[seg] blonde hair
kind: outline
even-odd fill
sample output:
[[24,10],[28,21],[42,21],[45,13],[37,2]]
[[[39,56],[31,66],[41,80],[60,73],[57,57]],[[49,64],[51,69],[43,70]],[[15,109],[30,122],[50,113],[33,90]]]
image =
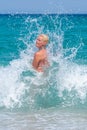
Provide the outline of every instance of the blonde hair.
[[49,39],[49,37],[45,34],[40,34],[39,36],[43,37],[45,42],[48,43]]

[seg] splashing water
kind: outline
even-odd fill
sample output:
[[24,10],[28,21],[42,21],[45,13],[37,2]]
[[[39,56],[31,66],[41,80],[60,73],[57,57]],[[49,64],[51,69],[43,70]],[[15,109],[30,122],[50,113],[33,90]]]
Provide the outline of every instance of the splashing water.
[[[78,59],[77,58],[77,54],[82,47],[83,46],[81,37],[79,40],[78,39],[76,46],[72,44],[72,47],[68,45],[65,47],[65,38],[67,31],[72,30],[73,30],[74,26],[73,22],[64,16],[60,16],[54,15],[53,16],[47,15],[43,15],[43,17],[41,16],[32,16],[22,17],[20,22],[21,32],[20,30],[20,35],[18,38],[18,42],[17,44],[20,42],[23,46],[17,48],[16,51],[19,51],[19,57],[15,59],[13,59],[5,66],[1,65],[0,68],[0,107],[11,108],[26,108],[30,110],[33,109],[47,108],[52,107],[58,106],[65,107],[63,106],[69,107],[67,106],[83,105],[87,104],[86,102],[87,96],[87,65],[85,64],[80,64],[80,62],[77,63]],[[44,73],[39,73],[34,70],[32,66],[33,55],[37,50],[34,43],[36,38],[40,33],[44,33],[48,34],[50,38],[50,42],[47,47],[47,49],[49,54],[49,58],[50,66]],[[20,16],[11,16],[10,15],[9,19],[13,18],[14,20],[14,17],[18,20],[20,19]],[[15,24],[14,26],[16,29],[16,24],[18,24],[15,20]],[[71,38],[68,42],[68,44],[71,43]]]

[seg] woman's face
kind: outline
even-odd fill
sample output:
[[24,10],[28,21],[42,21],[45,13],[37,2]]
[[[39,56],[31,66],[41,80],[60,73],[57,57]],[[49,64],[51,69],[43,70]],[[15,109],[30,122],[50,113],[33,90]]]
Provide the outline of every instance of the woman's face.
[[36,47],[40,48],[41,47],[44,45],[44,38],[42,36],[38,36],[36,40]]

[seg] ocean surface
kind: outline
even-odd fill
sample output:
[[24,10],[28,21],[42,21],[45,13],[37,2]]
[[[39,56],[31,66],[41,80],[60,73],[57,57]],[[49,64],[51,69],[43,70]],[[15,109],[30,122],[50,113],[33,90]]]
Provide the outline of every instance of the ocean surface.
[[[46,14],[40,15],[30,14],[32,15],[26,14],[1,14],[0,17],[0,130],[87,130],[87,15],[64,15],[52,14],[48,15]],[[49,35],[49,42],[47,46],[48,56],[49,61],[50,65],[43,73],[39,73],[34,70],[32,66],[32,62],[34,54],[37,50],[35,44],[37,36],[42,33]]]

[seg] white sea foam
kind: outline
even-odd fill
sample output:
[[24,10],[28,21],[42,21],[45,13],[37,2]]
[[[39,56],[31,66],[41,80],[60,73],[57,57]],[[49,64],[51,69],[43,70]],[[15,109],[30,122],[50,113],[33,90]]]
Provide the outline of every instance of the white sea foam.
[[[22,51],[20,51],[20,55],[19,59],[13,60],[11,61],[9,65],[4,67],[0,67],[0,106],[4,106],[8,108],[10,107],[14,108],[15,107],[20,107],[25,104],[31,105],[31,108],[36,102],[36,95],[42,95],[42,98],[46,99],[46,102],[48,99],[51,104],[52,97],[54,100],[54,98],[52,91],[55,89],[58,91],[57,96],[55,93],[54,95],[56,95],[56,101],[60,98],[64,101],[65,99],[67,102],[68,97],[72,99],[72,100],[75,98],[79,98],[83,104],[85,102],[87,93],[87,65],[81,65],[74,63],[76,62],[71,61],[76,55],[78,51],[78,50],[81,46],[81,44],[77,47],[63,49],[64,32],[62,30],[62,22],[61,18],[60,21],[56,20],[60,17],[57,17],[55,21],[52,17],[47,17],[50,22],[51,20],[51,24],[52,26],[52,23],[55,28],[54,33],[50,32],[50,30],[47,30],[46,33],[48,33],[50,38],[50,44],[49,44],[47,49],[49,53],[50,68],[49,66],[49,68],[44,74],[36,72],[32,67],[32,62],[33,56],[36,50],[35,46],[30,42],[32,36],[36,37],[36,34],[44,32],[44,25],[40,26],[39,21],[42,20],[41,17],[32,19],[32,18],[28,17],[25,21],[26,26],[26,30],[28,30],[28,34],[25,34],[25,37],[21,37],[18,39],[23,42],[26,47],[26,49]],[[67,56],[66,54],[70,50],[71,54]],[[50,88],[52,87],[51,93],[48,89]],[[64,95],[64,91],[68,92],[66,93],[68,94]],[[73,90],[76,93],[72,94]],[[35,31],[35,29],[37,30],[39,31]],[[48,97],[46,97],[47,95],[48,93]],[[34,39],[33,42],[35,43]]]

